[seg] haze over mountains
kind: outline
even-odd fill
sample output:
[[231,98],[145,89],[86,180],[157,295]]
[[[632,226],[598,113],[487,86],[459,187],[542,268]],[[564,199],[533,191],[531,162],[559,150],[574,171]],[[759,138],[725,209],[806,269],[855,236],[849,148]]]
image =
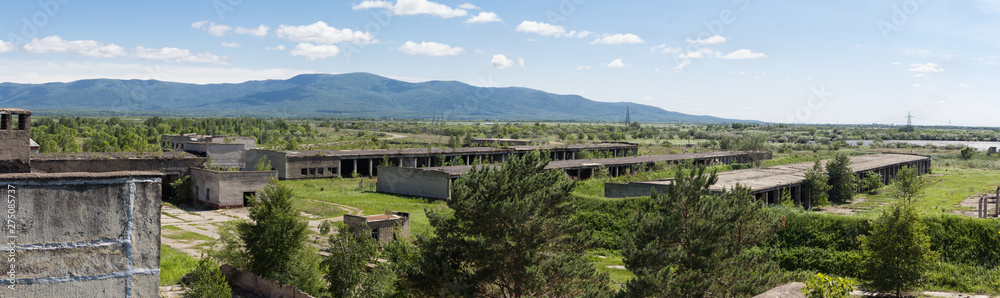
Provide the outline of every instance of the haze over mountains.
[[444,118],[451,120],[561,120],[584,121],[623,121],[627,107],[631,112],[631,120],[645,122],[756,122],[684,114],[646,105],[623,102],[613,103],[593,101],[577,95],[558,95],[532,89],[516,87],[491,88],[477,87],[454,81],[434,81],[411,83],[365,73],[344,74],[304,74],[285,80],[250,81],[237,84],[210,84],[204,85],[145,80],[91,79],[65,83],[26,84],[0,83],[0,106],[25,108],[40,114],[104,115],[229,116],[276,117]]

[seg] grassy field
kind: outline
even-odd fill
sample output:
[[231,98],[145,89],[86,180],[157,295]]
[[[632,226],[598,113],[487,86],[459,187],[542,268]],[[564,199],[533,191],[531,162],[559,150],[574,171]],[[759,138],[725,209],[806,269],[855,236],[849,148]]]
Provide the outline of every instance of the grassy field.
[[160,285],[171,285],[180,283],[182,277],[189,272],[195,269],[197,264],[197,260],[185,254],[173,249],[166,245],[162,244],[160,246],[161,251],[160,256]]
[[[445,201],[436,201],[418,198],[378,193],[374,191],[375,180],[368,178],[360,179],[325,179],[303,180],[288,180],[279,182],[290,187],[294,190],[293,204],[297,206],[306,206],[317,203],[307,201],[312,200],[341,204],[361,209],[367,215],[382,214],[388,210],[410,212],[411,232],[415,234],[424,234],[432,232],[424,209],[432,210],[446,208]],[[308,213],[316,214],[309,210],[302,210]]]

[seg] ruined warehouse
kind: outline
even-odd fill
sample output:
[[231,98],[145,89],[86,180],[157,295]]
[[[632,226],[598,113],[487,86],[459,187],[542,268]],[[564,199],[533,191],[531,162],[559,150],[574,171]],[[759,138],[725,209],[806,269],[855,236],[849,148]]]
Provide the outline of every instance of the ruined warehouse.
[[[750,188],[752,193],[757,199],[773,204],[780,204],[780,196],[783,191],[789,192],[792,199],[798,204],[812,205],[805,196],[804,183],[804,177],[807,170],[813,167],[813,162],[800,163],[769,167],[733,171],[718,173],[718,182],[709,189],[718,193],[726,189],[731,189],[739,184]],[[863,177],[870,174],[881,174],[884,184],[888,184],[902,168],[908,166],[913,168],[919,176],[927,173],[931,165],[931,158],[927,156],[906,154],[871,154],[867,155],[852,156],[850,166],[858,177]],[[672,178],[663,180],[625,183],[605,183],[605,196],[614,198],[648,196],[652,188],[662,193],[672,184]],[[827,161],[822,161],[823,166]]]
[[[712,152],[710,153],[696,153],[644,156],[633,156],[613,158],[551,161],[545,168],[550,170],[555,169],[566,171],[569,176],[578,179],[588,179],[595,175],[595,171],[602,167],[608,170],[607,174],[613,177],[622,175],[639,166],[647,167],[659,162],[675,163],[687,160],[699,165],[745,163],[757,159],[771,159],[771,152],[758,152],[754,153],[740,152]],[[446,166],[442,167],[408,168],[400,167],[379,167],[380,174],[377,184],[377,191],[381,192],[439,199],[450,199],[451,195],[450,191],[452,182],[470,170],[473,166]]]
[[432,166],[456,159],[462,159],[465,164],[470,164],[478,160],[493,162],[502,162],[513,156],[519,156],[534,150],[546,151],[552,160],[575,160],[580,152],[588,152],[611,155],[616,157],[633,156],[638,153],[638,145],[627,143],[598,143],[596,144],[580,144],[561,146],[517,146],[499,147],[430,148],[367,150],[323,150],[301,151],[276,151],[255,149],[247,152],[247,164],[255,164],[264,156],[271,163],[272,169],[277,171],[279,179],[351,177],[355,173],[361,176],[377,176],[377,166],[398,166],[411,168]]

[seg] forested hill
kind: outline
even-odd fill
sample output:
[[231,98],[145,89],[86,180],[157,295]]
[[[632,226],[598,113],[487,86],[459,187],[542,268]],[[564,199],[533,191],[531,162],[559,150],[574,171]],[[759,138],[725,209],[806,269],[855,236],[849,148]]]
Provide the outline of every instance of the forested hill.
[[436,81],[410,83],[366,73],[299,75],[287,80],[250,81],[237,84],[210,84],[204,85],[145,80],[126,80],[94,79],[63,83],[30,84],[0,83],[0,107],[26,108],[40,114],[66,114],[83,115],[106,114],[200,116],[316,117],[421,118],[521,120],[623,121],[628,107],[633,121],[654,122],[752,122],[678,113],[651,106],[624,102],[613,103],[593,101],[577,95],[559,95],[520,87],[491,88],[477,87],[454,81]]

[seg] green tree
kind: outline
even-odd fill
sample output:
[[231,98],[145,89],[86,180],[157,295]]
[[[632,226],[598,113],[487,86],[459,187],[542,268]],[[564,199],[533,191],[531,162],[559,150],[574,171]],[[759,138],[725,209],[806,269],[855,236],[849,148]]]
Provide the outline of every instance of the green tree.
[[173,189],[174,193],[173,203],[191,203],[193,198],[193,184],[190,180],[190,176],[187,175],[169,184]]
[[883,185],[882,181],[883,179],[882,175],[874,172],[869,172],[860,180],[861,188],[870,194],[875,194],[877,189],[881,188]]
[[428,211],[428,216],[437,236],[420,240],[421,256],[418,260],[420,271],[410,277],[409,288],[419,296],[481,296],[494,297],[610,295],[609,281],[606,274],[598,273],[585,256],[585,250],[592,246],[590,236],[584,234],[584,226],[573,217],[576,211],[571,194],[574,184],[563,171],[543,171],[548,161],[537,151],[510,160],[497,169],[491,166],[477,166],[457,180],[453,187],[453,196],[447,205],[454,212]]
[[709,187],[718,181],[715,173],[706,174],[704,165],[693,169],[678,168],[673,185],[663,194],[653,192],[651,196],[656,211],[633,216],[634,231],[622,237],[622,253],[626,267],[637,276],[626,285],[624,295],[630,297],[721,297],[744,296],[760,293],[771,280],[772,272],[778,272],[777,264],[756,246],[770,238],[779,224],[772,214],[766,211],[764,202],[754,200],[748,188],[738,186],[721,194],[710,194]]
[[271,163],[267,158],[266,156],[262,156],[255,165],[254,170],[257,171],[270,171],[271,169]]
[[196,269],[190,274],[190,281],[188,285],[190,289],[185,293],[185,297],[194,298],[201,298],[208,297],[213,298],[228,297],[232,297],[231,288],[221,271],[219,265],[207,257],[203,257],[197,264]]
[[251,222],[242,222],[237,225],[237,231],[244,244],[249,259],[247,269],[264,278],[276,281],[283,284],[288,284],[297,268],[291,266],[293,257],[303,246],[306,239],[306,223],[299,218],[298,212],[292,209],[291,199],[293,195],[292,189],[287,186],[278,184],[276,179],[272,179],[264,189],[262,194],[254,197],[249,202],[249,215]]
[[924,180],[918,176],[916,172],[912,167],[906,166],[901,169],[893,180],[892,189],[895,192],[896,196],[904,201],[912,203],[915,199],[921,195],[926,185]]
[[871,234],[859,236],[862,252],[861,276],[865,281],[865,286],[873,291],[894,292],[898,298],[905,291],[917,289],[926,281],[928,271],[936,264],[937,256],[930,248],[930,239],[926,233],[927,227],[919,222],[918,214],[910,201],[898,201],[884,208],[879,216],[871,222]]
[[806,192],[808,196],[809,207],[808,205],[806,209],[810,209],[814,206],[824,206],[829,205],[828,192],[832,187],[828,184],[829,176],[824,172],[820,161],[817,160],[812,168],[805,173],[805,180]]
[[857,185],[857,178],[850,166],[850,158],[844,153],[837,153],[833,160],[828,161],[826,165],[827,173],[831,183],[830,200],[836,202],[845,202],[851,200],[854,196]]
[[[329,238],[329,246],[325,251],[330,255],[324,260],[322,265],[326,273],[325,278],[329,285],[329,291],[333,297],[385,297],[394,293],[395,274],[384,265],[381,265],[378,260],[380,256],[377,240],[364,231],[358,233],[348,228],[338,228],[338,234]],[[369,271],[368,264],[372,264],[375,268]]]
[[971,159],[976,151],[976,149],[971,147],[965,147],[967,148],[963,148],[960,152],[960,156],[963,160],[967,160]]

